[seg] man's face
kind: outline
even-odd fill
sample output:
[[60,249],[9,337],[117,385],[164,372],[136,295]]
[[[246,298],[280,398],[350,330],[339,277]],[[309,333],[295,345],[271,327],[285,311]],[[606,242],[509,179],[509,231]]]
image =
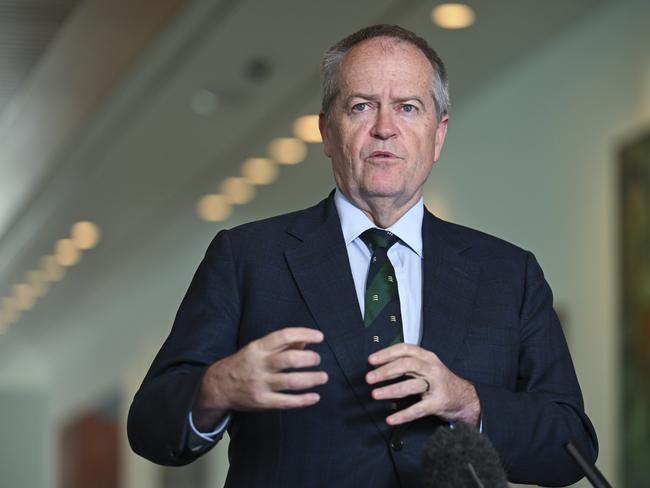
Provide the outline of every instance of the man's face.
[[374,38],[359,44],[346,53],[341,63],[338,81],[339,92],[328,119],[321,113],[320,126],[325,152],[331,158],[335,180],[341,190],[359,206],[365,210],[368,202],[386,201],[398,208],[415,202],[421,195],[423,185],[433,165],[439,158],[447,127],[446,116],[439,125],[436,120],[436,109],[432,94],[433,69],[424,54],[411,44],[388,38]]

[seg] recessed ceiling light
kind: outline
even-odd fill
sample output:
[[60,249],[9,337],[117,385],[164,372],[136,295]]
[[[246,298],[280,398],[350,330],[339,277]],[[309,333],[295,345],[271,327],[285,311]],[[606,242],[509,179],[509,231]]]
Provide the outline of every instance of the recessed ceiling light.
[[476,15],[473,9],[467,5],[460,3],[446,3],[437,6],[432,9],[431,16],[433,22],[440,27],[447,29],[461,29],[471,26],[475,21]]
[[41,297],[45,295],[49,289],[49,285],[44,272],[39,270],[37,271],[29,271],[26,276],[27,280],[27,284],[31,287],[32,292],[35,297]]
[[248,203],[255,197],[255,188],[246,178],[240,177],[231,177],[224,179],[220,186],[221,193],[233,204],[239,204],[239,205]]
[[268,158],[252,158],[245,160],[242,164],[242,168],[241,172],[244,177],[253,184],[258,185],[266,185],[272,183],[277,178],[278,172],[277,164],[272,160]]
[[308,143],[315,143],[322,142],[321,135],[319,129],[319,115],[307,115],[299,117],[294,123],[293,128],[294,134],[299,138]]
[[202,197],[197,204],[197,212],[200,218],[209,222],[216,222],[226,220],[232,212],[232,206],[228,199],[224,195],[216,194],[210,194]]
[[62,280],[65,274],[65,268],[59,264],[55,257],[55,256],[50,255],[42,257],[42,269],[44,277],[48,282],[53,282]]
[[22,283],[14,286],[14,295],[18,309],[22,311],[26,311],[31,309],[34,305],[35,301],[35,298],[30,287],[26,283]]
[[71,239],[59,239],[55,245],[55,257],[57,261],[61,266],[68,267],[72,266],[78,263],[80,259],[80,254],[79,250]]
[[276,161],[283,164],[296,164],[302,162],[305,158],[307,154],[307,148],[305,144],[302,140],[295,138],[278,138],[273,140],[272,140],[268,147],[268,151],[271,158]]
[[189,104],[191,109],[195,114],[206,117],[212,116],[217,112],[221,105],[221,99],[214,91],[207,89],[200,89],[193,94],[190,98]]
[[71,238],[77,248],[83,250],[88,250],[96,247],[100,240],[101,235],[98,227],[95,223],[88,221],[81,221],[73,224],[71,231]]
[[2,303],[3,301],[3,319],[7,324],[11,324],[17,322],[20,316],[20,312],[17,305],[15,297],[4,297]]

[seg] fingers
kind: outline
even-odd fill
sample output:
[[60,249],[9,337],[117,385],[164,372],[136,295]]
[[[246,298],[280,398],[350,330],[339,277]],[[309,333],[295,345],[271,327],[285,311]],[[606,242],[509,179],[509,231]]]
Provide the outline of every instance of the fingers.
[[302,327],[290,327],[275,331],[259,339],[259,344],[262,349],[266,351],[271,352],[290,348],[303,349],[306,344],[319,343],[323,341],[324,337],[321,331],[314,329]]
[[307,373],[299,372],[294,373],[279,373],[270,376],[265,383],[266,388],[253,393],[248,401],[247,399],[243,405],[245,409],[261,410],[274,409],[289,409],[306,407],[316,404],[320,399],[320,395],[314,392],[298,393],[288,393],[288,391],[297,390],[303,390],[326,383],[328,379],[327,373],[321,372],[311,372]]
[[404,357],[385,364],[366,374],[366,381],[370,384],[374,384],[394,379],[399,378],[405,375],[418,376],[424,376],[431,368],[429,364],[416,358],[408,357]]
[[398,425],[414,421],[415,420],[431,414],[427,406],[425,401],[421,401],[412,405],[405,409],[388,416],[386,419],[387,424],[392,425]]
[[271,392],[268,395],[267,404],[265,408],[282,409],[290,409],[307,407],[316,404],[320,399],[320,395],[316,393],[290,394]]
[[377,400],[395,399],[404,398],[408,396],[425,393],[427,390],[428,382],[422,378],[413,378],[390,385],[372,390],[372,397]]
[[313,367],[320,364],[320,356],[317,352],[309,350],[304,350],[290,349],[285,351],[275,353],[269,356],[268,361],[269,368],[273,371],[282,371],[290,368],[295,369]]
[[289,373],[278,373],[271,376],[268,381],[271,390],[277,392],[292,390],[304,390],[327,383],[328,379],[327,373],[323,372],[293,372]]
[[432,352],[415,345],[404,343],[399,343],[371,354],[368,359],[370,364],[376,366],[382,365],[403,357],[410,357],[417,358],[424,361],[431,362],[440,362],[436,354]]

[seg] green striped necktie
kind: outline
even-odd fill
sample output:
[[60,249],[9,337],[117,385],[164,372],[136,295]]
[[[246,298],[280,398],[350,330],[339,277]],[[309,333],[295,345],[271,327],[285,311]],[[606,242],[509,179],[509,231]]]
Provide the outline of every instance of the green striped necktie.
[[362,233],[360,237],[369,248],[372,254],[369,270],[366,282],[364,324],[370,347],[370,351],[373,352],[403,341],[403,335],[398,286],[394,268],[387,254],[389,248],[400,239],[390,232],[376,228],[372,228]]

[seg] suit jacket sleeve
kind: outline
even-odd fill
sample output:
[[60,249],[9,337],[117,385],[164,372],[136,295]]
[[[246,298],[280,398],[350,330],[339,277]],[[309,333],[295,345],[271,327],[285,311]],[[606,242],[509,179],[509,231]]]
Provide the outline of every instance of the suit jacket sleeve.
[[489,385],[475,384],[481,402],[483,429],[499,453],[511,480],[515,482],[533,482],[548,486],[560,486],[571,483],[583,476],[563,447],[566,442],[573,439],[595,461],[598,448],[594,429],[584,412],[582,397],[568,349],[559,321],[552,307],[552,293],[535,258],[531,253],[527,253],[525,287],[520,314],[518,374],[515,391]]
[[205,371],[210,364],[235,352],[237,348],[238,328],[240,313],[239,293],[237,287],[234,260],[228,232],[222,230],[212,242],[193,279],[179,309],[170,334],[157,355],[133,401],[129,412],[127,429],[129,441],[133,450],[142,456],[156,463],[167,465],[183,465],[192,461],[215,445],[208,443],[190,450],[188,443],[189,427],[188,417]]

